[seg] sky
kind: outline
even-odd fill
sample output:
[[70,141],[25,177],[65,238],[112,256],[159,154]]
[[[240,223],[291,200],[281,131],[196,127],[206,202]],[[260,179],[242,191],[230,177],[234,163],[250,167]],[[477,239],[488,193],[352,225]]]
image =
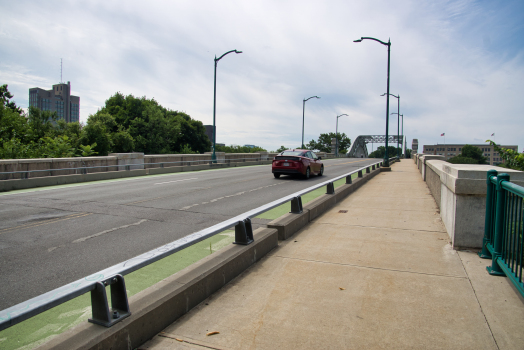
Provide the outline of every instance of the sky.
[[[84,124],[115,92],[156,99],[163,107],[184,112],[206,124],[213,124],[213,97],[214,57],[235,49],[244,53],[227,55],[218,62],[216,116],[217,142],[237,145],[254,144],[273,151],[282,145],[292,148],[301,146],[303,100],[316,95],[305,104],[304,122],[305,143],[318,138],[320,133],[335,132],[337,115],[348,114],[339,118],[338,130],[353,140],[359,135],[384,135],[386,130],[386,97],[381,95],[387,91],[387,47],[371,40],[354,43],[355,38],[372,37],[386,42],[391,39],[390,94],[400,95],[400,114],[404,115],[403,127],[409,149],[413,138],[419,139],[419,146],[441,143],[482,144],[489,138],[502,145],[518,145],[521,153],[524,145],[524,0],[454,1],[391,0],[341,1],[278,0],[222,1],[201,0],[103,1],[12,1],[0,0],[0,84],[7,84],[18,106],[28,107],[28,89],[35,87],[47,89],[60,82],[61,58],[63,82],[71,81],[73,95],[80,96],[80,119]],[[391,115],[388,133],[397,134],[397,115]],[[390,113],[397,112],[397,98],[390,97]]]

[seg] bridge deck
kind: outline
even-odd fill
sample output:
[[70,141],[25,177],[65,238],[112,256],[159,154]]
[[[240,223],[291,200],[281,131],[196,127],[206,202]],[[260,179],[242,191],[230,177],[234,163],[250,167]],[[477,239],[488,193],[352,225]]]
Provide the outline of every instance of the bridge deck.
[[[355,348],[516,349],[524,345],[524,304],[505,278],[490,277],[484,268],[491,261],[479,259],[474,252],[452,250],[435,202],[410,159],[392,165],[392,171],[381,173],[367,184],[276,249],[267,257],[141,347],[145,349],[199,348],[228,349],[351,349]],[[205,335],[212,331],[220,332],[213,335]]]

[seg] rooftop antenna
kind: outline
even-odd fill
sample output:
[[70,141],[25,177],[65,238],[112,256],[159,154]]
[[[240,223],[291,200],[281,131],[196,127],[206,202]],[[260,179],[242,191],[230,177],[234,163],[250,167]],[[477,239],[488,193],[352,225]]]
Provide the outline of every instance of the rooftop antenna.
[[61,76],[60,83],[62,84],[63,83],[62,80],[62,57],[61,60]]

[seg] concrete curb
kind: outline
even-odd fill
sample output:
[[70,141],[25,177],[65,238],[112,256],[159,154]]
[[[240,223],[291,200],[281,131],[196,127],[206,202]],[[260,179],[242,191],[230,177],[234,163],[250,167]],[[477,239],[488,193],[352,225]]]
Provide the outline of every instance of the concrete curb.
[[278,230],[278,234],[279,240],[286,240],[309,223],[336,204],[355,191],[372,178],[381,172],[383,168],[378,168],[369,172],[365,173],[360,177],[356,179],[350,184],[345,184],[339,187],[335,190],[335,194],[325,194],[311,201],[303,206],[303,212],[299,214],[289,213],[282,216],[268,223],[267,226]]
[[116,171],[82,174],[77,174],[63,175],[23,179],[0,180],[0,192],[41,187],[61,185],[86,182],[142,176],[183,172],[198,171],[204,170],[257,165],[264,165],[271,164],[273,160],[265,160],[263,161],[250,161],[226,164],[226,163],[182,166],[178,166],[163,168],[152,168]]
[[130,307],[132,313],[129,317],[109,328],[86,322],[65,332],[39,347],[38,349],[90,349],[94,350],[109,349],[115,350],[122,349],[135,349],[144,343],[240,274],[259,260],[278,245],[277,230],[266,228],[260,228],[254,231],[255,242],[247,246],[233,244],[209,256],[135,295],[129,299]]

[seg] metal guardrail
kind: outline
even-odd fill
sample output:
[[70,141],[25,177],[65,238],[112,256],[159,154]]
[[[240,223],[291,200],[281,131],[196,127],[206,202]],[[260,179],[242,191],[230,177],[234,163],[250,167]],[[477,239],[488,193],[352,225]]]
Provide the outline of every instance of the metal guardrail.
[[498,174],[494,169],[487,172],[487,184],[485,230],[482,251],[478,253],[481,258],[492,259],[492,264],[486,268],[491,275],[507,276],[524,298],[523,268],[524,252],[524,188],[510,182],[510,176],[505,173]]
[[[123,276],[157,261],[234,226],[235,226],[235,244],[247,245],[253,243],[253,232],[251,222],[251,218],[287,202],[291,201],[291,213],[302,213],[302,203],[301,196],[326,185],[327,194],[335,194],[334,182],[341,179],[346,178],[346,183],[352,183],[351,175],[358,173],[359,178],[363,176],[362,172],[370,173],[370,169],[374,170],[383,160],[374,163],[294,193],[236,216],[220,223],[167,244],[68,284],[11,307],[0,311],[0,331],[7,328],[83,294],[91,291],[92,317],[88,321],[108,327],[130,315],[129,305]],[[109,308],[105,287],[110,286],[112,308]]]

